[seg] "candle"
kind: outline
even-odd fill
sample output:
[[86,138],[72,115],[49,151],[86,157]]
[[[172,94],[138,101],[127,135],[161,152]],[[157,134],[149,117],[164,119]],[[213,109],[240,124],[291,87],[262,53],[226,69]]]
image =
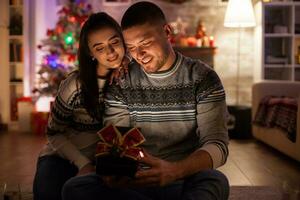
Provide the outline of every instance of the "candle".
[[210,47],[214,47],[215,46],[214,42],[214,38],[215,37],[211,36],[209,38],[209,45]]

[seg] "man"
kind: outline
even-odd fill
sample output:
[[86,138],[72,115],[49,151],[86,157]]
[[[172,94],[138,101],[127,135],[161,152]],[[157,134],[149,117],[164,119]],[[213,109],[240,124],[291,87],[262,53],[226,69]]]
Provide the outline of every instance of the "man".
[[101,178],[92,175],[75,179],[66,184],[64,192],[65,199],[78,199],[82,198],[95,200],[97,196],[103,199],[198,199],[228,199],[229,187],[227,179],[223,174],[215,169],[225,163],[228,155],[228,140],[226,124],[226,109],[224,89],[216,73],[209,67],[200,61],[188,58],[174,51],[169,41],[171,29],[167,23],[164,15],[160,8],[151,2],[139,2],[130,6],[123,16],[121,24],[126,45],[131,55],[135,61],[130,65],[128,75],[117,85],[111,86],[107,92],[107,98],[106,123],[113,123],[119,126],[135,126],[140,128],[147,141],[142,145],[147,155],[139,160],[151,168],[138,171],[133,180],[116,180],[112,177]]

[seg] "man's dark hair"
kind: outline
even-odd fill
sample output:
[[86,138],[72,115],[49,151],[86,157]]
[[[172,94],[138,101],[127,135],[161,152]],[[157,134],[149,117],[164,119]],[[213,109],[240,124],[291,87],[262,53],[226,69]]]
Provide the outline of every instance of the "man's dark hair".
[[150,2],[143,1],[134,4],[127,9],[122,18],[121,25],[122,29],[124,30],[137,25],[142,25],[148,23],[151,25],[155,25],[159,24],[163,25],[167,23],[165,16],[162,10],[155,4]]

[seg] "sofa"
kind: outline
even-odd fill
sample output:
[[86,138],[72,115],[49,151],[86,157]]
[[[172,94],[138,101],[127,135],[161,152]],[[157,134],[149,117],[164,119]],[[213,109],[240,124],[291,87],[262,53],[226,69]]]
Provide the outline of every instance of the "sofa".
[[292,158],[300,162],[300,82],[282,81],[264,81],[262,82],[254,83],[252,87],[252,120],[254,120],[256,112],[257,112],[261,99],[265,97],[270,95],[275,96],[286,96],[293,97],[297,98],[297,103],[298,107],[296,123],[297,123],[296,132],[296,142],[294,143],[289,140],[283,132],[283,131],[277,128],[272,128],[259,126],[253,123],[252,126],[252,133],[255,138],[269,145]]

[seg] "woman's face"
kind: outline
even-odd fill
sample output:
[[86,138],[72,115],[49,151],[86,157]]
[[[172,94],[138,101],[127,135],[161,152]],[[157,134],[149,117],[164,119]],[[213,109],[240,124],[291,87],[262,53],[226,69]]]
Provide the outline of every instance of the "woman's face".
[[92,32],[88,35],[88,44],[91,54],[98,62],[99,63],[99,67],[103,67],[108,70],[109,69],[114,69],[120,66],[121,63],[124,56],[125,52],[122,40],[120,36],[117,31],[112,28],[106,27],[108,28],[103,28],[99,30]]

